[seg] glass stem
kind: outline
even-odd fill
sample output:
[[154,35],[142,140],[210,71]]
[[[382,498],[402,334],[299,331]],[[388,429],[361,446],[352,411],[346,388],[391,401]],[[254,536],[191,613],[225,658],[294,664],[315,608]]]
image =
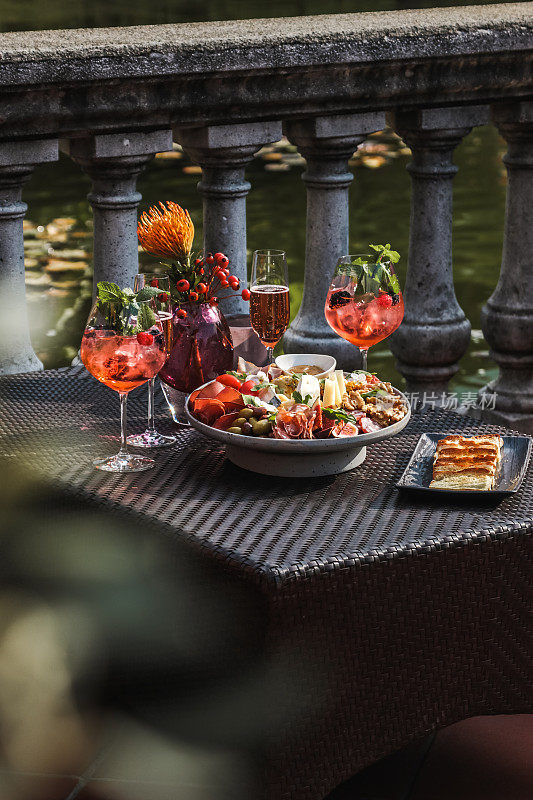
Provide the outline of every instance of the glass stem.
[[120,401],[121,421],[121,443],[120,450],[118,455],[123,456],[128,456],[127,443],[127,399],[128,395],[127,392],[119,392]]
[[360,349],[361,354],[362,358],[362,369],[367,372],[367,366],[368,350],[367,348],[365,349]]
[[155,377],[154,377],[148,381],[148,430],[151,432],[155,432],[154,409],[154,397],[155,381]]
[[273,352],[274,348],[270,347],[267,347],[267,365],[265,366],[270,366],[273,362]]

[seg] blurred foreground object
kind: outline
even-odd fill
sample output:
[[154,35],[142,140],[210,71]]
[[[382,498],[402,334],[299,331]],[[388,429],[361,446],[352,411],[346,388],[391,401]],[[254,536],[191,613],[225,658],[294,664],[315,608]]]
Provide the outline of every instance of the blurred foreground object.
[[1,522],[2,578],[0,597],[0,795],[3,800],[48,800],[51,780],[58,800],[69,795],[69,778],[56,776],[76,776],[93,773],[96,754],[104,777],[135,781],[155,781],[173,790],[178,798],[250,797],[254,755],[273,716],[270,710],[276,683],[275,670],[263,662],[264,636],[261,596],[258,591],[224,569],[199,559],[166,528],[149,528],[131,514],[103,514],[96,505],[37,482],[10,466],[0,492],[5,512]]

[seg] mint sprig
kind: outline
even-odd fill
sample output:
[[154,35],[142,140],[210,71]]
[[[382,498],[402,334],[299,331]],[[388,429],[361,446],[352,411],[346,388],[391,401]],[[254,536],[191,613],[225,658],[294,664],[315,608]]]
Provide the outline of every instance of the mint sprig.
[[350,264],[346,264],[339,268],[339,272],[355,279],[365,293],[373,294],[377,296],[381,288],[385,288],[392,294],[399,294],[400,288],[398,279],[389,266],[400,261],[400,254],[396,251],[391,249],[391,244],[381,245],[369,244],[369,249],[374,251],[366,256],[353,259]]
[[[157,316],[151,307],[145,302],[152,299],[163,291],[155,287],[145,287],[136,293],[129,287],[121,288],[115,283],[102,281],[97,283],[97,296],[98,310],[106,319],[109,325],[118,335],[131,336],[139,332],[150,330],[157,322]],[[136,325],[131,324],[132,317],[136,319]]]

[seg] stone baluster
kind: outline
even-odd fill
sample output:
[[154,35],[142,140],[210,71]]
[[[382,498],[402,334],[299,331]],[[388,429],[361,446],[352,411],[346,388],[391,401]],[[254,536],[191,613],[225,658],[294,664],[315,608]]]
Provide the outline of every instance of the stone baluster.
[[459,369],[458,361],[468,349],[471,327],[456,299],[454,288],[452,261],[452,182],[458,168],[453,163],[453,150],[473,126],[489,122],[488,106],[432,109],[396,113],[390,117],[390,123],[412,150],[412,160],[407,168],[412,178],[411,212],[408,267],[404,293],[405,315],[401,327],[391,336],[390,343],[400,371],[405,377],[409,391],[445,393],[450,379]]
[[482,329],[491,349],[491,355],[500,368],[498,378],[480,391],[480,406],[488,410],[484,415],[518,430],[533,433],[533,101],[506,104],[493,107],[493,119],[509,147],[503,160],[507,168],[508,178],[502,263],[499,280],[495,290],[482,310]]
[[359,144],[371,133],[384,128],[385,118],[381,112],[330,116],[287,122],[285,129],[286,135],[306,159],[307,167],[302,177],[307,187],[307,218],[305,272],[302,302],[298,313],[283,340],[285,352],[329,353],[336,358],[339,367],[350,369],[360,365],[360,354],[356,347],[340,338],[327,324],[324,313],[325,300],[338,258],[349,253],[349,202],[348,191],[354,175],[347,169],[347,162]]
[[159,130],[151,132],[96,134],[78,139],[64,140],[60,142],[61,149],[74,159],[91,178],[93,183],[92,192],[87,196],[93,210],[94,222],[94,290],[98,281],[111,281],[123,286],[132,286],[138,267],[137,210],[141,197],[136,188],[137,176],[157,152],[172,150],[172,134],[170,130]]
[[0,144],[0,289],[2,308],[0,319],[0,375],[39,370],[44,367],[35,354],[31,345],[25,291],[23,220],[28,206],[21,200],[23,186],[30,178],[36,164],[58,160],[58,140],[39,140],[35,141],[5,142]]
[[[231,272],[239,278],[243,287],[247,285],[246,210],[246,197],[251,187],[245,179],[245,167],[263,145],[280,140],[282,133],[280,122],[256,122],[237,125],[221,125],[176,129],[175,138],[192,158],[202,167],[202,179],[197,186],[203,197],[204,246],[206,252],[224,252],[229,258]],[[227,318],[249,313],[249,305],[237,294],[220,304]],[[275,247],[275,242],[264,245]]]

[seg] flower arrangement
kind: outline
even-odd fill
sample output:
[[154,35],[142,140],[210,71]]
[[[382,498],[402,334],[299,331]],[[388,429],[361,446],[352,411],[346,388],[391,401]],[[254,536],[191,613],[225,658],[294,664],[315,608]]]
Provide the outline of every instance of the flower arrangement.
[[[172,299],[177,306],[188,303],[208,303],[213,306],[218,305],[219,301],[233,295],[219,295],[221,290],[236,291],[240,289],[239,278],[229,272],[229,259],[221,252],[204,254],[200,251],[195,256],[192,250],[194,237],[194,225],[188,212],[172,201],[167,201],[151,207],[141,215],[138,225],[138,236],[141,247],[148,253],[165,259],[170,258],[172,263],[166,264],[170,278]],[[249,290],[245,288],[240,292],[243,300],[249,300],[250,296]],[[178,307],[177,316],[184,319],[187,315],[186,310]]]

